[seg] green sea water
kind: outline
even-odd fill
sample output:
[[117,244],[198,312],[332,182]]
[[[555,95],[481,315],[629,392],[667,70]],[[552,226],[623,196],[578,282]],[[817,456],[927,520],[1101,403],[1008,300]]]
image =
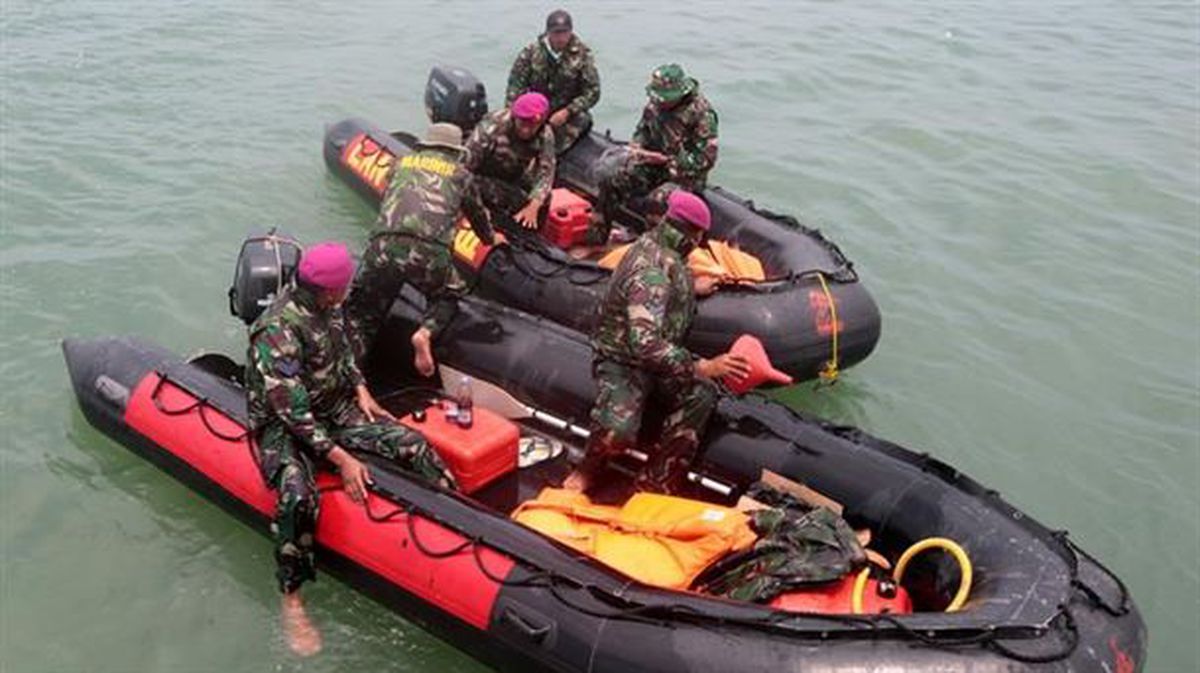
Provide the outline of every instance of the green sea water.
[[[627,137],[637,119],[649,70],[666,61],[682,62],[721,113],[721,155],[712,181],[818,227],[841,245],[880,304],[885,327],[877,352],[831,389],[795,388],[782,395],[795,406],[866,430],[956,465],[1050,527],[1065,529],[1127,581],[1150,626],[1150,671],[1196,672],[1200,609],[1200,23],[1195,2],[801,2],[582,3],[570,6],[578,33],[595,49],[603,83],[597,125]],[[362,244],[371,211],[324,168],[319,151],[324,125],[354,114],[398,130],[423,128],[422,87],[432,63],[453,63],[473,70],[498,100],[511,58],[537,32],[550,5],[488,2],[0,1],[0,671],[481,671],[481,665],[327,576],[308,593],[327,648],[315,660],[294,660],[280,641],[269,542],[86,424],[71,395],[58,344],[67,335],[137,334],[181,352],[243,350],[243,331],[226,310],[224,295],[241,238],[248,231],[279,225],[308,241],[331,237]]]

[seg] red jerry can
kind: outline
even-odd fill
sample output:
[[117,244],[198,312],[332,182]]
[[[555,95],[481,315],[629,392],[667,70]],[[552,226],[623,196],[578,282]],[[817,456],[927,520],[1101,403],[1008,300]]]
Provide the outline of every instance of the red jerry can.
[[544,238],[560,248],[566,249],[583,243],[590,225],[593,209],[590,202],[566,188],[554,188],[551,193],[549,210],[541,232]]

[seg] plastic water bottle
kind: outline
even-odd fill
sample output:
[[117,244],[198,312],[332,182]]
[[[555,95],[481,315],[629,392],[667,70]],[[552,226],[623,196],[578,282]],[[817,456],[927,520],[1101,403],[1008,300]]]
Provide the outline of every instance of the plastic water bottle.
[[459,408],[456,397],[449,395],[441,400],[440,404],[445,420],[450,423],[458,423]]
[[457,404],[457,416],[456,421],[459,426],[463,428],[468,428],[472,427],[473,421],[473,402],[471,390],[471,380],[469,376],[463,376],[460,381],[455,397],[455,401]]

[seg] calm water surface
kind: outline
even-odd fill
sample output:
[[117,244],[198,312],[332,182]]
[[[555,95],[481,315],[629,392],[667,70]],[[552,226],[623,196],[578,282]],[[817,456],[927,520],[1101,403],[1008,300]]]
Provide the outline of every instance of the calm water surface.
[[[935,3],[682,3],[674,6],[612,3],[571,6],[579,33],[595,48],[605,90],[595,116],[622,137],[633,129],[649,69],[672,59],[686,64],[720,112],[722,151],[714,181],[824,229],[854,261],[884,311],[884,334],[877,353],[831,390],[793,389],[784,396],[797,406],[932,453],[993,487],[1052,528],[1064,528],[1127,580],[1150,625],[1152,671],[1197,671],[1200,594],[1200,392],[1200,266],[1197,7],[1194,2],[995,2],[948,0]],[[279,224],[308,241],[334,236],[361,245],[371,212],[324,169],[319,153],[323,124],[355,114],[404,130],[422,128],[421,91],[430,64],[444,61],[469,67],[499,96],[511,57],[537,30],[550,5],[392,2],[40,2],[0,1],[0,557],[0,671],[254,671],[479,670],[480,665],[328,577],[309,592],[328,649],[310,662],[290,658],[279,640],[269,542],[87,426],[73,401],[57,344],[66,335],[139,334],[182,352],[243,349],[243,331],[226,313],[224,295],[239,242],[246,231]]]

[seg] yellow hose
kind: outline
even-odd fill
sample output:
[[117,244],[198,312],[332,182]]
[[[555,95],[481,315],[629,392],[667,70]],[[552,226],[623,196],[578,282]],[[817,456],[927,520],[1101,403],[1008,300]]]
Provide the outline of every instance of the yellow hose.
[[[941,549],[951,554],[959,564],[961,576],[959,587],[951,603],[946,607],[945,612],[956,612],[964,605],[969,595],[973,577],[973,567],[964,549],[957,543],[947,538],[933,537],[918,542],[906,550],[897,562],[893,573],[893,577],[896,583],[900,584],[907,565],[918,554],[929,549]],[[859,605],[861,608],[861,596],[856,595],[855,598],[860,601]]]

